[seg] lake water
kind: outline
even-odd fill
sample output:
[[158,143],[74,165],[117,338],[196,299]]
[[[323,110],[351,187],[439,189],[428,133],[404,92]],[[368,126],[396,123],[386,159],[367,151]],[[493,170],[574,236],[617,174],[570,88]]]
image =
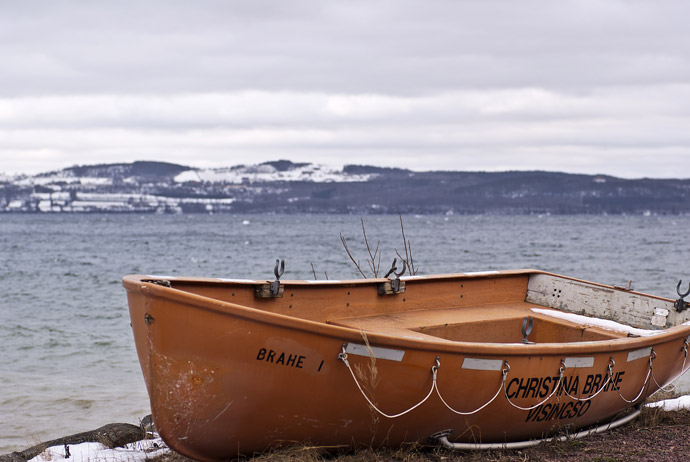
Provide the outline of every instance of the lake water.
[[[120,283],[123,275],[133,273],[245,278],[271,278],[275,259],[286,259],[285,279],[313,279],[312,262],[320,279],[358,278],[340,242],[340,232],[349,238],[351,250],[365,266],[366,256],[359,217],[326,215],[268,216],[206,215],[8,215],[0,215],[0,454],[21,449],[46,440],[99,427],[110,422],[134,422],[150,412],[130,330],[125,292]],[[634,289],[675,299],[678,279],[690,280],[689,217],[519,216],[406,216],[404,228],[421,274],[524,268],[535,268],[620,286],[632,280]],[[383,252],[381,267],[390,267],[396,248],[402,250],[399,216],[367,216],[365,222],[370,244],[379,241]]]

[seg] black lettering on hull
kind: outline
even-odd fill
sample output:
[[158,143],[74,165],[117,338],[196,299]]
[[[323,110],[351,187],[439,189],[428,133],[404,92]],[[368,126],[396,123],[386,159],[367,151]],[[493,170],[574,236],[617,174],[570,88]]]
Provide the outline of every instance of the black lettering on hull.
[[[304,365],[305,356],[283,352],[278,352],[272,349],[260,348],[256,356],[256,360],[282,366],[302,369]],[[323,361],[322,361],[318,371],[320,371]]]
[[545,403],[529,411],[527,416],[524,422],[539,422],[555,420],[563,420],[581,417],[590,409],[591,401],[567,401],[567,402]]

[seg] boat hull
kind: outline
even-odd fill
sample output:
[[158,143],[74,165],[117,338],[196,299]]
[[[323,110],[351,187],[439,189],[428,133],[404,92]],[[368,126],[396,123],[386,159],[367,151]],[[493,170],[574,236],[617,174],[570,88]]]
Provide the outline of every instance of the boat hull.
[[[198,460],[226,460],[292,444],[310,444],[328,447],[395,446],[410,442],[429,443],[432,434],[451,429],[450,441],[477,443],[509,442],[544,437],[565,428],[578,429],[608,420],[638,403],[683,372],[689,327],[681,326],[650,337],[598,340],[563,344],[553,343],[534,344],[438,341],[380,333],[289,316],[154,284],[144,277],[126,277],[125,282],[137,350],[150,399],[154,422],[162,438],[175,450]],[[227,291],[239,291],[241,286],[230,284]]]

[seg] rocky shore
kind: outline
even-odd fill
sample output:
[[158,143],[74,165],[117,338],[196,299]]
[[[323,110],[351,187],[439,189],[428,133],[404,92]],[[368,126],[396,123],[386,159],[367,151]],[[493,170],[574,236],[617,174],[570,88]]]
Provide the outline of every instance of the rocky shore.
[[114,448],[123,447],[128,444],[143,440],[152,436],[154,430],[151,417],[150,415],[143,418],[139,426],[125,423],[111,423],[94,430],[75,434],[38,444],[22,451],[17,451],[4,455],[0,455],[0,462],[25,462],[33,459],[45,452],[48,448],[61,447],[65,449],[65,455],[69,454],[69,446],[85,443],[98,443],[107,448]]

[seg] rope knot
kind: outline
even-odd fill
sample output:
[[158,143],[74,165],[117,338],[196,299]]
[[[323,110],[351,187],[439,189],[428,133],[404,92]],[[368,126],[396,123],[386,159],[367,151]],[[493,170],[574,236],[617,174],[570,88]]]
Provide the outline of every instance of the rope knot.
[[511,368],[507,360],[504,360],[504,367],[502,371],[503,380],[505,381],[505,379]]
[[433,375],[435,380],[437,372],[441,365],[440,362],[440,356],[436,356],[435,361],[435,365],[432,366],[431,369]]
[[346,348],[344,343],[341,348],[342,348],[342,351],[338,354],[337,358],[345,363],[347,363],[347,360],[348,356],[346,352]]

